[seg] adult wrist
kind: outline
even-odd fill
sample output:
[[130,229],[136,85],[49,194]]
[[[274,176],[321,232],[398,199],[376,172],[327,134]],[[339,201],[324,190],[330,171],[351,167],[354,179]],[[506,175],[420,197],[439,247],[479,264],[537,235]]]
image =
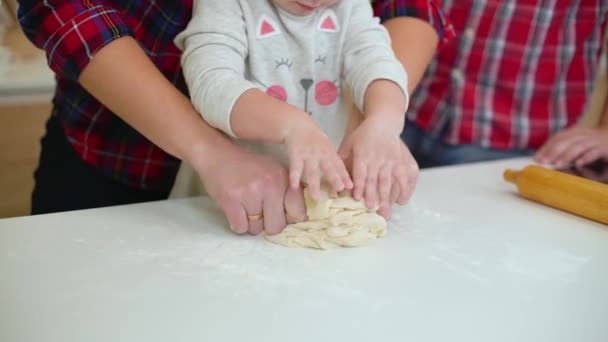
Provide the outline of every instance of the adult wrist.
[[200,173],[210,167],[216,167],[219,163],[219,158],[229,152],[229,150],[235,147],[232,141],[224,134],[211,127],[207,126],[189,139],[183,139],[182,160],[186,162]]

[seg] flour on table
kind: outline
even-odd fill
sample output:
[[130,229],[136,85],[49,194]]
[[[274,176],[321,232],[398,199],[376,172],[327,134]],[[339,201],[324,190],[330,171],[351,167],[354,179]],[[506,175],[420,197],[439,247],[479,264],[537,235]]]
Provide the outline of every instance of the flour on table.
[[353,247],[366,245],[386,235],[387,221],[375,211],[367,209],[363,203],[354,200],[348,192],[337,194],[322,190],[319,200],[314,202],[306,189],[304,194],[308,217],[308,221],[300,223],[288,225],[280,234],[272,236],[266,235],[265,238],[270,241],[288,247],[304,247],[320,249],[325,249],[337,247]]

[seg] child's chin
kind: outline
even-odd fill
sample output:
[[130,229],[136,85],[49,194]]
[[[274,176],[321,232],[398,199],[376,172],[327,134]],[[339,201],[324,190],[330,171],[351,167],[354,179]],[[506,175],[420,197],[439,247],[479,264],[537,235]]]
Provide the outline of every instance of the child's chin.
[[293,15],[300,16],[307,16],[315,12],[317,10],[311,9],[307,9],[302,7],[297,4],[292,5],[294,6],[290,6],[290,8],[286,9],[287,12]]

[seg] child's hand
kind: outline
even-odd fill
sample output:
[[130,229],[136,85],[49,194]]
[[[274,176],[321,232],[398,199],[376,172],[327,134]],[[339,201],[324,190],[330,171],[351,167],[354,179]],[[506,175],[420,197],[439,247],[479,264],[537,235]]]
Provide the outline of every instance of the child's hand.
[[347,170],[342,160],[338,155],[336,149],[330,140],[314,122],[308,116],[307,119],[295,125],[286,136],[285,141],[290,163],[290,173],[289,175],[291,187],[295,189],[300,186],[300,182],[302,175],[306,179],[310,193],[313,199],[318,199],[320,195],[321,171],[326,180],[333,188],[337,192],[347,189],[351,189],[353,185]]
[[547,142],[536,154],[535,159],[539,163],[552,165],[558,167],[583,166],[602,158],[608,159],[608,129],[604,128],[571,127],[558,133]]
[[[354,185],[353,197],[358,201],[364,197],[367,208],[372,208],[378,205],[384,208],[389,208],[392,203],[404,204],[410,197],[416,182],[419,168],[400,138],[400,129],[392,126],[381,117],[367,117],[362,124],[345,138],[339,151],[340,155],[346,159],[352,158],[352,173]],[[390,210],[386,209],[386,214],[390,216]]]

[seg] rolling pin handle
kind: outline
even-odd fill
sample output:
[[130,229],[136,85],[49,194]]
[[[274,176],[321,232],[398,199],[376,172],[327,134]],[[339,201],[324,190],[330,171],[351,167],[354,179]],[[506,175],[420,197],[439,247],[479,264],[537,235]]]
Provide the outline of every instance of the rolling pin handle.
[[504,171],[503,176],[506,181],[515,184],[517,184],[517,180],[519,176],[520,172],[509,169],[508,169]]

